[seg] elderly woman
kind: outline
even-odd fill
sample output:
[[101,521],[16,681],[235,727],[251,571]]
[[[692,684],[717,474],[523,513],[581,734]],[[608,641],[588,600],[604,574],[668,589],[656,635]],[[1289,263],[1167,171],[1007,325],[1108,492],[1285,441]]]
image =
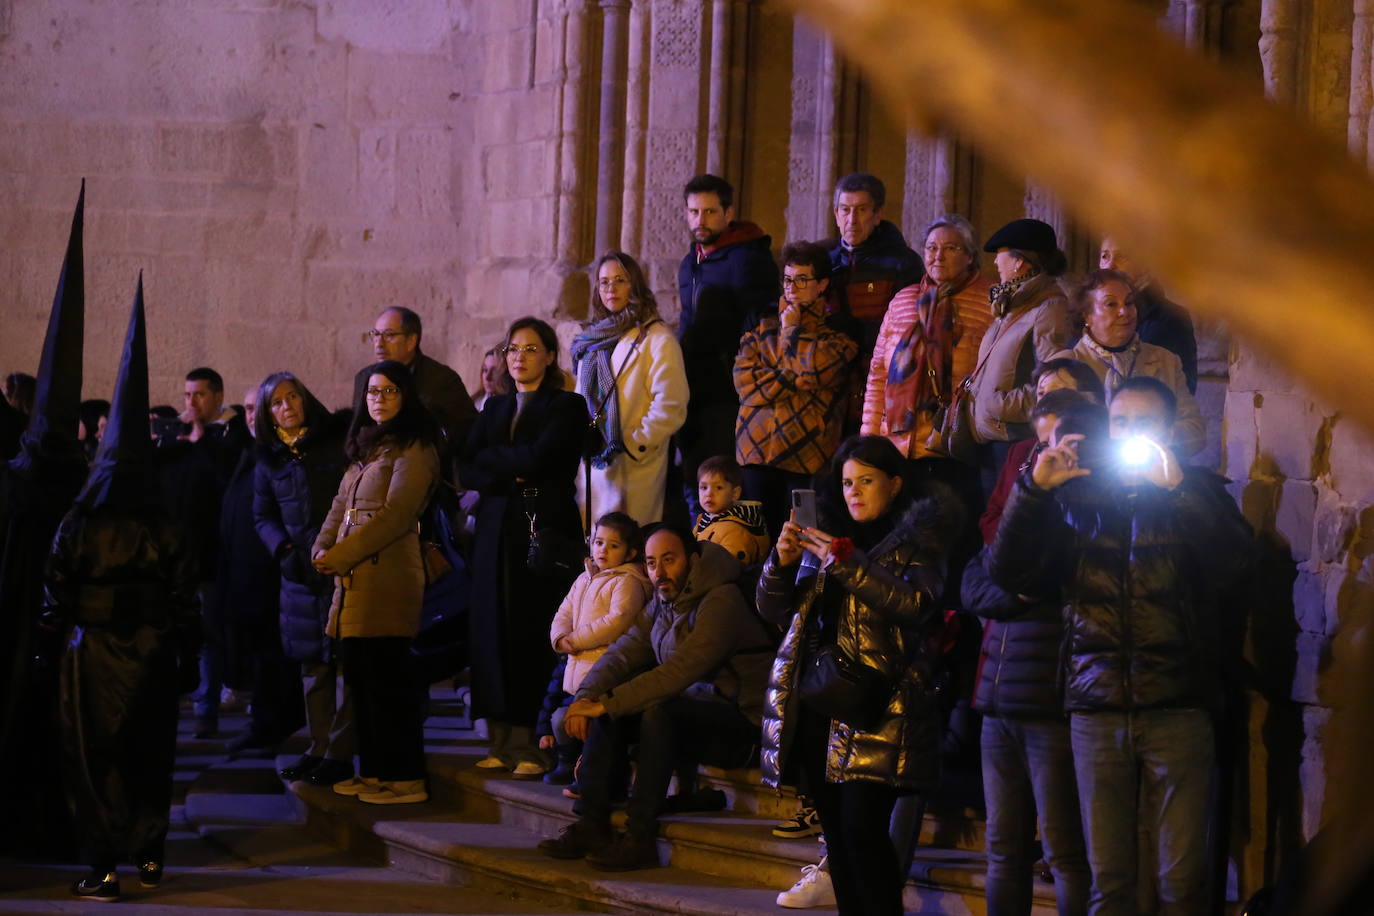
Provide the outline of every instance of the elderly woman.
[[993,318],[988,299],[989,282],[980,272],[980,257],[973,227],[965,217],[953,214],[940,217],[925,230],[923,252],[926,274],[918,284],[906,288],[893,297],[881,325],[867,377],[861,434],[887,436],[904,456],[912,458],[948,457],[948,451],[935,421],[950,403],[953,386],[974,371],[981,341]]
[[685,422],[688,390],[682,352],[673,332],[660,318],[655,298],[637,261],[622,252],[609,252],[598,261],[588,320],[570,348],[577,378],[576,391],[585,398],[599,437],[590,461],[590,488],[579,479],[579,497],[585,518],[596,518],[610,511],[624,511],[642,526],[661,520],[669,465],[669,440]]
[[[766,701],[760,761],[766,785],[794,784],[814,800],[828,844],[830,873],[840,914],[901,914],[904,878],[887,827],[899,795],[931,790],[937,778],[940,722],[921,636],[922,627],[936,614],[945,566],[946,544],[961,515],[952,497],[920,494],[902,478],[906,461],[888,439],[862,435],[843,442],[825,479],[818,528],[805,528],[787,521],[760,579],[757,595],[759,613],[787,630],[772,667]],[[865,672],[872,688],[860,704],[832,703],[835,685],[822,676],[826,660]],[[929,483],[930,494],[945,489]]]
[[559,346],[554,330],[543,320],[527,316],[512,323],[501,351],[515,392],[488,398],[459,459],[461,484],[479,493],[473,561],[473,601],[469,620],[474,714],[487,719],[490,747],[479,768],[512,770],[518,777],[536,777],[550,768],[550,754],[536,745],[534,730],[555,658],[546,635],[560,603],[582,568],[580,546],[582,529],[575,500],[574,483],[589,416],[583,396],[563,390],[563,376],[557,365]]
[[286,780],[304,780],[316,785],[330,785],[353,776],[354,733],[351,702],[347,689],[339,690],[337,665],[324,634],[333,594],[333,580],[315,571],[308,555],[326,516],[345,469],[344,442],[348,421],[347,413],[335,418],[291,372],[281,371],[268,376],[257,389],[254,425],[258,458],[254,481],[253,512],[257,534],[280,567],[279,616],[282,646],[288,658],[299,663],[304,686],[306,723],[311,743],[298,760],[279,771]]
[[1035,401],[1034,366],[1064,349],[1073,335],[1068,299],[1058,280],[1068,265],[1059,248],[1053,227],[1036,219],[1015,219],[989,237],[983,251],[992,253],[1000,281],[988,290],[994,321],[980,343],[975,367],[962,384],[972,402],[973,434],[984,447],[981,464],[985,493],[991,489],[1012,442],[1030,435],[1029,416]]
[[1205,421],[1193,396],[1180,357],[1160,346],[1144,342],[1138,332],[1138,293],[1125,273],[1113,270],[1098,269],[1092,272],[1080,293],[1080,307],[1085,317],[1084,331],[1076,346],[1055,355],[1077,360],[1089,366],[1099,379],[1106,402],[1110,402],[1117,389],[1125,380],[1134,376],[1147,376],[1163,382],[1176,395],[1178,408],[1173,441],[1174,452],[1185,457],[1198,453],[1205,446]]
[[426,801],[421,708],[416,699],[416,674],[410,645],[419,629],[425,579],[419,539],[419,519],[439,479],[438,426],[421,403],[411,371],[396,361],[382,361],[368,368],[343,449],[349,464],[311,551],[314,569],[337,579],[326,632],[337,647],[344,678],[352,693],[360,775],[334,784],[333,792],[373,804],[400,804]]

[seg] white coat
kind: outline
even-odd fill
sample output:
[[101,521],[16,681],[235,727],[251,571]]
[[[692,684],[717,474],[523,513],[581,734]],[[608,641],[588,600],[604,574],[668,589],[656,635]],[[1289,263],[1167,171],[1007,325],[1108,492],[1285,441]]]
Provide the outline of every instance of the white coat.
[[[671,329],[660,320],[642,332],[637,327],[625,332],[611,353],[611,370],[618,373],[616,384],[621,430],[626,452],[617,454],[607,469],[591,468],[591,521],[610,511],[623,511],[642,526],[661,521],[670,460],[670,439],[685,422],[689,393],[681,349]],[[586,518],[586,468],[579,473],[577,483],[579,506]],[[576,391],[585,397],[591,411],[597,410],[597,395],[584,391],[580,379]],[[635,338],[643,332],[644,340],[631,351]]]

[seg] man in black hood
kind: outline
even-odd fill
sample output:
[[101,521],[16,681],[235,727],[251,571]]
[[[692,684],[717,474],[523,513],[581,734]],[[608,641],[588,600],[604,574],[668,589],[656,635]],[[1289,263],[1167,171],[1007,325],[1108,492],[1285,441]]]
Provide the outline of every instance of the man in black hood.
[[33,410],[15,457],[0,468],[0,777],[5,785],[24,789],[4,793],[0,806],[4,850],[28,853],[61,851],[67,843],[66,819],[50,755],[55,741],[50,704],[52,693],[51,672],[33,665],[35,625],[41,604],[43,563],[56,528],[78,493],[86,474],[86,459],[76,436],[80,398],[84,325],[84,279],[83,256],[84,182],[73,218],[37,376]]
[[161,879],[172,789],[178,694],[194,687],[199,678],[196,657],[200,634],[195,554],[181,526],[160,507],[153,466],[153,446],[147,430],[148,386],[141,275],[107,427],[88,481],[54,538],[45,576],[45,625],[61,634],[63,650],[59,666],[59,713],[64,779],[81,853],[92,872],[70,889],[75,896],[99,900],[116,900],[120,890],[115,868],[120,861],[134,861],[143,887],[154,887]]

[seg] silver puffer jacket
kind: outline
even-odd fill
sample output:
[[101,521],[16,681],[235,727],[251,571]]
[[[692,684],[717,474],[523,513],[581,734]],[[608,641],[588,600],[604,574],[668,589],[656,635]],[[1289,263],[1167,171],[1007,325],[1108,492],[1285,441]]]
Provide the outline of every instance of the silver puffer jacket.
[[[846,592],[836,634],[839,648],[884,673],[898,685],[877,728],[863,732],[838,721],[831,721],[826,759],[827,782],[866,781],[892,785],[905,792],[931,789],[938,779],[938,752],[941,724],[922,636],[939,615],[935,597],[941,593],[947,548],[958,510],[952,496],[943,493],[916,501],[888,535],[868,555],[856,548],[845,562],[835,561],[823,574]],[[819,593],[820,572],[809,552],[798,567],[781,567],[775,551],[766,562],[756,593],[760,614],[788,630],[774,659],[765,700],[761,754],[763,783],[775,787],[789,780],[788,759],[801,708],[794,688],[805,634]]]

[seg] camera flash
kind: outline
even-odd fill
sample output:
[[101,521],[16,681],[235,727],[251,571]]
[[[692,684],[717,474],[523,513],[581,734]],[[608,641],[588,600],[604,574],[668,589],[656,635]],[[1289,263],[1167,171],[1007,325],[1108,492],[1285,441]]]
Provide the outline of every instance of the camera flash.
[[1143,436],[1133,436],[1123,442],[1120,448],[1120,459],[1125,466],[1138,467],[1148,463],[1155,447],[1149,439]]

